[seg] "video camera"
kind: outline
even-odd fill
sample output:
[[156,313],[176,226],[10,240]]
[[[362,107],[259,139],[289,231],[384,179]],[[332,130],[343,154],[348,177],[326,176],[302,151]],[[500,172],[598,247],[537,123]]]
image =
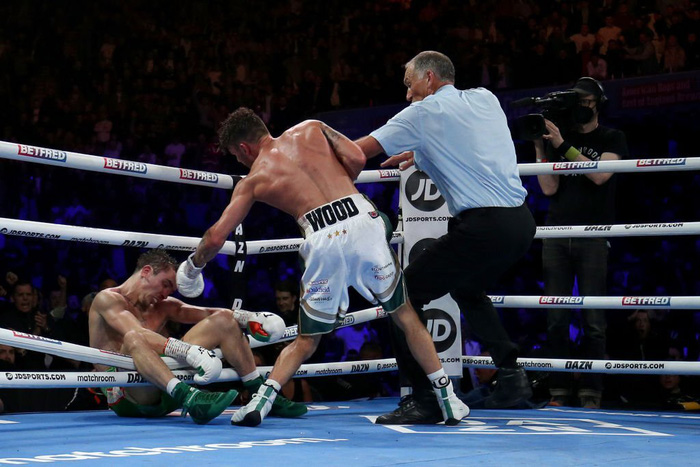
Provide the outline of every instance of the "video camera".
[[513,108],[528,106],[536,106],[543,110],[539,113],[530,114],[516,118],[513,128],[513,135],[515,139],[534,140],[547,133],[544,120],[545,118],[551,121],[562,131],[568,131],[574,128],[575,123],[574,112],[578,105],[579,95],[576,91],[570,90],[565,91],[557,91],[549,93],[542,97],[529,97],[513,101],[509,104]]

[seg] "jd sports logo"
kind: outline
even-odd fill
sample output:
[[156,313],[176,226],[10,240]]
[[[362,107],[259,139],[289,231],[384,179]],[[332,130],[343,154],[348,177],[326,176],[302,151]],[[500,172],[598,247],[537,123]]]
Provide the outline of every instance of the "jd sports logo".
[[410,203],[416,208],[422,211],[434,211],[440,208],[446,202],[432,181],[427,175],[422,172],[417,171],[409,176],[405,186],[406,196]]
[[448,350],[454,343],[456,339],[457,332],[455,323],[451,316],[444,311],[432,308],[424,311],[423,314],[426,320],[426,326],[433,340],[438,353]]
[[409,264],[415,261],[419,254],[429,247],[432,243],[437,240],[434,238],[424,238],[415,243],[409,252],[408,260]]

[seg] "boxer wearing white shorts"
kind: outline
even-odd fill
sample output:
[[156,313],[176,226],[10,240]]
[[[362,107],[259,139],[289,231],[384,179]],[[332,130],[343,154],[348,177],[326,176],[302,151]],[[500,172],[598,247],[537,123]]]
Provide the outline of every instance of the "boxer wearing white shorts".
[[257,426],[269,412],[283,384],[290,380],[301,364],[313,354],[324,334],[332,331],[344,316],[349,302],[347,287],[351,286],[372,303],[381,302],[399,328],[405,332],[410,350],[432,383],[445,423],[456,424],[469,413],[469,409],[455,396],[449,379],[443,370],[430,335],[405,297],[403,279],[397,260],[386,239],[391,232],[388,221],[357,189],[354,184],[366,160],[360,148],[346,137],[319,121],[307,120],[287,130],[277,138],[273,137],[261,119],[251,109],[239,108],[223,122],[219,131],[220,145],[250,169],[250,173],[236,184],[230,202],[219,219],[205,233],[195,252],[178,268],[177,285],[181,293],[196,297],[205,287],[202,269],[222,248],[228,236],[243,221],[254,203],[260,201],[283,211],[298,219],[306,238],[299,253],[305,264],[302,285],[299,332],[293,342],[282,350],[268,378],[248,404],[235,413],[231,420],[235,425]]
[[391,225],[385,215],[377,210],[374,205],[361,194],[354,194],[326,204],[306,213],[297,220],[305,237],[299,252],[305,267],[301,282],[299,333],[307,335],[330,333],[344,319],[349,303],[348,287],[352,287],[367,300],[374,304],[380,302],[387,313],[396,310],[405,300],[403,277],[396,255],[387,240],[392,231]]

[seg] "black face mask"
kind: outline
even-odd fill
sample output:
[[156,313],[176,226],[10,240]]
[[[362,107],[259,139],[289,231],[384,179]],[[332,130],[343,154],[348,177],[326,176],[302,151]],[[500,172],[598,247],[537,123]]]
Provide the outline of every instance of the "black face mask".
[[576,124],[582,125],[588,123],[592,120],[594,116],[594,112],[592,108],[587,107],[583,106],[577,106],[573,112],[573,119]]

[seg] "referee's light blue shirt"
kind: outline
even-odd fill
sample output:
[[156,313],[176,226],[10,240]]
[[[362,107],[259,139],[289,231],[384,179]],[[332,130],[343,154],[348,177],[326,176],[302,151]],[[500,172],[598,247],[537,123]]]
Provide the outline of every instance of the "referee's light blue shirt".
[[456,215],[464,210],[483,207],[516,207],[522,205],[527,194],[521,182],[518,171],[515,150],[505,116],[495,95],[483,88],[459,90],[452,85],[444,85],[437,92],[421,101],[413,103],[389,120],[385,125],[371,133],[389,156],[410,150],[415,151],[414,161],[417,168],[423,171],[430,177],[446,200],[451,215]]

